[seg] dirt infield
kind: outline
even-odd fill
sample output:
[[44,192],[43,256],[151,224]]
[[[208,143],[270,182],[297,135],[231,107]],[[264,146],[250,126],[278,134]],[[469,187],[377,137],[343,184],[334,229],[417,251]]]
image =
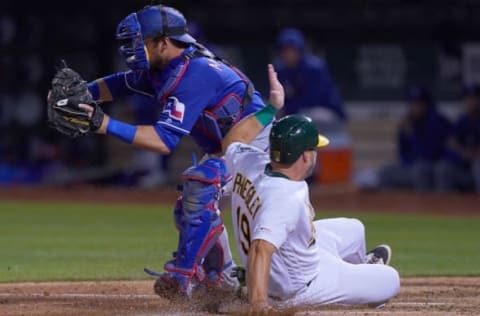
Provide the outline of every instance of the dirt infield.
[[[245,306],[238,301],[231,301],[219,306],[218,312],[209,312],[205,310],[206,301],[189,302],[185,301],[170,302],[153,294],[151,281],[103,281],[99,282],[20,283],[14,284],[0,284],[0,315],[143,315],[196,315],[239,314]],[[399,296],[387,303],[385,307],[380,309],[365,307],[351,308],[332,306],[324,306],[316,309],[302,310],[297,311],[294,315],[459,315],[478,315],[480,311],[480,278],[407,278],[402,280],[402,289]]]
[[[0,284],[0,315],[191,315],[212,315],[220,313],[239,314],[245,306],[238,301],[229,301],[221,305],[217,313],[207,312],[206,306],[212,307],[216,303],[202,300],[193,302],[180,301],[173,302],[160,298],[152,293],[152,281],[103,281],[99,282],[20,283],[12,284]],[[406,278],[402,280],[402,289],[400,295],[391,301],[382,309],[363,307],[351,308],[326,306],[306,311],[296,311],[297,315],[480,315],[480,277],[464,278],[442,278]],[[346,189],[331,190],[327,191],[322,188],[313,188],[311,194],[313,203],[317,210],[364,211],[423,214],[436,214],[480,216],[480,196],[455,194],[445,195],[420,195],[409,193],[361,193]],[[27,188],[0,189],[0,200],[6,200],[90,203],[123,203],[140,204],[174,203],[177,194],[173,189],[145,191],[123,189],[105,189],[80,187],[75,189]]]

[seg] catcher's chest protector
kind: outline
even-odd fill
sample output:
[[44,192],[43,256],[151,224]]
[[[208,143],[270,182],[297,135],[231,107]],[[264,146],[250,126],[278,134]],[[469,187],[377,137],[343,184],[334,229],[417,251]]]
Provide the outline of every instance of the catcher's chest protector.
[[[219,151],[221,141],[233,124],[237,122],[247,105],[252,101],[254,90],[253,85],[245,75],[225,61],[215,56],[207,50],[200,46],[187,48],[181,58],[177,58],[171,61],[167,69],[161,73],[155,72],[150,72],[151,81],[154,86],[158,86],[157,93],[157,98],[164,108],[169,106],[169,102],[175,95],[175,91],[186,71],[188,67],[195,67],[195,71],[201,73],[217,71],[223,74],[218,77],[225,76],[226,73],[230,73],[228,81],[221,82],[225,87],[218,93],[216,101],[205,108],[195,120],[195,123],[191,134],[204,151],[211,153]],[[234,93],[231,90],[232,78],[244,85],[242,92]],[[202,58],[207,61],[198,63],[192,64],[197,58]],[[188,108],[184,110],[188,116]],[[218,80],[227,80],[223,78]]]

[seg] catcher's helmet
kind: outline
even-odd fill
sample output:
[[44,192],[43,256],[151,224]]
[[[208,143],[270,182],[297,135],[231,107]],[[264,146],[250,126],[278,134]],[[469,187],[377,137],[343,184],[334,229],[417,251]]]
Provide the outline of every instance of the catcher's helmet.
[[310,118],[303,115],[289,115],[273,123],[269,138],[270,144],[270,157],[272,161],[288,165],[294,163],[305,150],[312,150],[318,147],[322,147],[328,145],[329,141],[326,137],[319,135],[317,127]]
[[128,42],[119,49],[121,56],[124,57],[127,64],[132,70],[143,70],[149,68],[148,56],[145,50],[145,39],[165,36],[188,44],[197,42],[194,38],[188,34],[187,25],[187,21],[181,12],[171,7],[159,5],[147,6],[141,10],[130,14],[123,19],[117,26],[116,35],[117,39]]

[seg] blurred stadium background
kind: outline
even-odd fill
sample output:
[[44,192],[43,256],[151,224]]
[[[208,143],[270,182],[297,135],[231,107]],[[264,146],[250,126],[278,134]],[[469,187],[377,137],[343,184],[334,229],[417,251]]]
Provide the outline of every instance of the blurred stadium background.
[[[405,111],[405,91],[409,85],[419,83],[429,88],[442,112],[454,121],[462,110],[462,86],[480,80],[480,1],[412,1],[390,0],[351,1],[279,0],[272,1],[224,0],[190,1],[162,1],[181,10],[189,21],[197,23],[191,27],[202,41],[235,63],[249,75],[259,91],[266,95],[267,83],[264,66],[275,56],[277,34],[283,27],[296,27],[305,33],[308,50],[324,58],[339,89],[343,106],[348,116],[345,133],[332,143],[344,151],[341,166],[332,166],[348,172],[316,178],[325,183],[363,183],[368,187],[376,170],[396,160],[395,135],[399,120]],[[125,68],[117,53],[118,44],[114,37],[116,25],[123,16],[142,7],[149,1],[83,1],[79,3],[64,1],[34,1],[18,2],[7,0],[0,3],[0,132],[0,185],[62,185],[76,183],[129,187],[133,186],[152,187],[163,184],[174,184],[180,171],[189,164],[191,152],[197,149],[186,139],[171,158],[166,160],[131,148],[113,139],[93,135],[72,141],[48,128],[45,123],[45,98],[56,63],[63,58],[89,81]],[[155,115],[156,108],[137,109],[141,101],[129,99],[105,105],[106,112],[130,122],[149,122]]]
[[[267,92],[266,66],[278,53],[277,36],[284,27],[296,27],[305,34],[307,51],[323,58],[338,89],[347,120],[320,122],[320,129],[332,139],[332,145],[320,153],[320,167],[312,181],[311,200],[320,217],[349,216],[361,219],[367,227],[367,245],[389,242],[395,250],[394,263],[403,277],[424,276],[475,276],[460,292],[451,279],[440,279],[439,283],[449,290],[417,286],[425,280],[405,279],[399,305],[390,310],[397,315],[412,300],[421,314],[457,313],[464,298],[468,314],[478,314],[478,277],[480,273],[480,207],[480,194],[412,194],[408,192],[371,193],[379,184],[379,175],[384,168],[398,162],[397,133],[407,109],[407,89],[416,83],[429,89],[440,111],[453,123],[465,109],[464,86],[480,82],[480,1],[355,0],[194,0],[161,1],[182,11],[191,23],[190,29],[200,41],[234,63],[250,77],[264,97]],[[1,0],[0,9],[0,283],[31,281],[141,279],[149,277],[141,270],[145,266],[160,270],[164,262],[170,258],[178,237],[174,230],[171,210],[177,195],[175,190],[179,175],[191,162],[191,151],[201,155],[191,140],[184,138],[171,157],[166,159],[131,147],[113,138],[93,135],[71,140],[49,128],[46,123],[46,96],[56,66],[62,58],[88,80],[126,69],[116,50],[115,29],[120,19],[146,5],[150,1],[23,1]],[[158,106],[140,98],[129,98],[103,106],[114,117],[132,123],[150,124],[156,121]],[[43,299],[4,297],[0,303],[0,315],[11,315],[14,309],[21,315],[34,313]],[[58,306],[72,309],[79,315],[77,297],[67,304],[63,297],[56,307],[48,297],[50,290],[42,290],[44,303],[49,314]],[[97,307],[104,309],[102,314],[112,314],[112,307],[102,301]],[[471,140],[480,158],[480,138]],[[6,283],[0,289],[4,293],[17,286]],[[227,210],[223,215],[227,226],[232,225]],[[422,294],[409,295],[408,287]],[[436,131],[427,129],[426,134],[436,136]],[[86,299],[85,308],[94,306]],[[480,106],[480,88],[477,94]]]

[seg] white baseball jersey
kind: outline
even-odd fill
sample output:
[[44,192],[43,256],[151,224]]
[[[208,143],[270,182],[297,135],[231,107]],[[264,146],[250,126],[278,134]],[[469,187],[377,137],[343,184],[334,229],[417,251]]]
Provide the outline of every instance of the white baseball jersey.
[[269,288],[269,295],[283,300],[292,296],[311,282],[316,275],[320,254],[315,238],[315,229],[313,223],[314,211],[309,201],[308,184],[304,181],[291,181],[284,176],[273,172],[268,168],[269,158],[268,154],[254,147],[239,143],[233,143],[228,147],[226,155],[227,166],[232,174],[232,214],[236,245],[243,265],[247,265],[248,252],[252,240],[261,239],[267,241],[275,246],[278,250],[272,255]]
[[268,154],[252,146],[234,142],[228,147],[226,155],[227,166],[232,176],[232,213],[235,241],[243,265],[247,266],[248,252],[252,240],[261,239],[273,244],[278,250],[272,255],[268,294],[273,299],[271,303],[281,306],[331,304],[364,304],[384,302],[397,294],[400,287],[398,272],[389,266],[366,264],[365,249],[365,234],[363,224],[356,219],[344,218],[325,219],[313,222],[314,212],[309,200],[308,186],[305,181],[293,181],[268,169],[269,158]]

